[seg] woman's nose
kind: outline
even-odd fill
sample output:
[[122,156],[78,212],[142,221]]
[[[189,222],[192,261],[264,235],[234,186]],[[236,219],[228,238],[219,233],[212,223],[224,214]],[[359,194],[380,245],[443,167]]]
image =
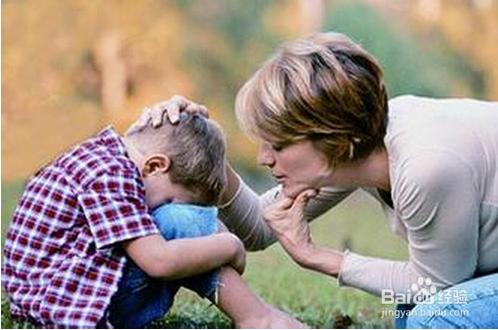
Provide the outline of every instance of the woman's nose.
[[267,146],[263,145],[258,149],[257,160],[258,164],[261,165],[270,167],[274,165],[275,161],[273,157],[271,152]]

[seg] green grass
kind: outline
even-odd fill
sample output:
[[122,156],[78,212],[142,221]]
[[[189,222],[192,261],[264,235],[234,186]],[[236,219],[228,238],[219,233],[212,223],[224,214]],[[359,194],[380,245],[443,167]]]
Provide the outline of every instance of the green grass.
[[[258,295],[268,302],[292,314],[312,327],[319,328],[347,327],[352,328],[379,328],[392,327],[392,319],[382,317],[382,311],[394,307],[381,304],[380,299],[352,288],[338,288],[335,278],[301,269],[292,262],[277,244],[264,251],[248,254],[248,265],[244,278]],[[388,230],[387,223],[376,203],[361,196],[355,195],[312,224],[313,239],[319,244],[334,247],[341,247],[346,241],[356,253],[374,256],[397,259],[405,258],[407,254],[405,245]],[[233,326],[227,318],[208,302],[183,289],[179,293],[172,309],[164,318],[152,324],[151,328],[229,328]],[[22,183],[2,183],[2,240],[5,236],[5,232],[18,197],[22,189]],[[14,322],[10,317],[8,309],[8,301],[2,297],[2,328],[32,328],[31,324]]]

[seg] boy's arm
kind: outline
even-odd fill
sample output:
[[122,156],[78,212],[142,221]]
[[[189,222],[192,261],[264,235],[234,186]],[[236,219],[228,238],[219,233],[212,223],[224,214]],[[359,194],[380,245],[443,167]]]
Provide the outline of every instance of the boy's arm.
[[239,273],[243,272],[245,265],[245,251],[242,242],[234,235],[230,233],[219,233],[213,235],[194,238],[190,238],[178,239],[167,241],[160,235],[151,235],[131,240],[123,243],[124,249],[131,259],[145,272],[152,277],[170,280],[189,277],[203,273],[220,267],[224,265],[229,264],[236,269]]

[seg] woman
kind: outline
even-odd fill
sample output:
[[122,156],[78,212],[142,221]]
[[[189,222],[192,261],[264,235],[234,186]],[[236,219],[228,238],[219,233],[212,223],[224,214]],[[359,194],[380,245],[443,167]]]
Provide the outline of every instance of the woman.
[[[262,249],[277,240],[294,260],[303,267],[336,277],[341,285],[352,286],[380,296],[387,300],[407,303],[398,306],[400,314],[395,326],[432,328],[459,327],[498,328],[498,103],[464,99],[433,99],[411,96],[396,97],[388,102],[381,69],[375,58],[345,36],[333,33],[321,33],[286,44],[254,74],[237,95],[236,110],[238,120],[244,130],[262,142],[257,158],[260,164],[269,167],[280,185],[258,197],[228,165],[229,186],[220,201],[220,214],[227,227],[241,238],[250,250]],[[362,189],[380,202],[389,220],[392,230],[407,240],[410,256],[408,261],[402,262],[368,257],[315,245],[310,236],[308,221],[331,209],[356,189]],[[205,108],[178,97],[170,101],[159,104],[144,114],[139,127],[152,118],[153,124],[159,124],[164,112],[173,122],[181,110],[206,112]],[[412,302],[417,305],[408,315]]]

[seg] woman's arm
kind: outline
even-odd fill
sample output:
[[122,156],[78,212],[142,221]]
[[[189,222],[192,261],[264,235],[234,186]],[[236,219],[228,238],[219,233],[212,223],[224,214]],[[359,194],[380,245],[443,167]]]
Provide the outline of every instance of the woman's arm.
[[303,192],[294,199],[283,196],[277,201],[265,209],[264,220],[268,223],[276,237],[284,249],[295,262],[303,267],[329,275],[335,276],[339,273],[343,258],[342,252],[327,248],[316,246],[312,240],[308,221],[305,216],[305,210],[309,200],[317,195],[315,190],[308,190]]
[[[405,262],[366,257],[350,252],[342,253],[332,249],[317,246],[312,242],[307,221],[304,216],[304,207],[309,196],[304,192],[294,200],[283,199],[266,210],[265,217],[279,241],[286,251],[300,266],[329,275],[337,276],[340,284],[355,287],[379,296],[384,289],[394,293],[413,292],[413,285],[419,283],[421,278],[426,284],[428,278],[435,289],[441,289],[473,277],[477,264],[479,196],[475,188],[471,169],[456,157],[449,155],[428,155],[416,159],[415,164],[406,165],[400,185],[393,188],[396,190],[395,207],[407,227],[410,257],[409,261]],[[419,285],[419,289],[429,289]]]
[[226,168],[228,183],[220,200],[219,209],[219,217],[229,230],[238,236],[242,241],[246,249],[251,251],[263,249],[275,242],[271,230],[262,219],[262,198],[255,193],[235,172],[228,163]]
[[[272,230],[265,221],[263,215],[263,210],[267,207],[274,204],[282,197],[280,193],[280,187],[275,187],[267,191],[261,195],[256,194],[235,172],[230,165],[227,164],[227,170],[228,186],[223,195],[219,207],[219,216],[231,232],[235,233],[243,242],[246,248],[251,251],[264,249],[276,241]],[[329,187],[322,188],[318,194],[309,200],[304,210],[304,219],[309,222],[324,213],[348,196],[354,190],[340,188]]]
[[394,200],[395,208],[407,229],[410,258],[408,262],[401,262],[365,257],[352,253],[346,254],[339,277],[339,283],[346,285],[356,287],[378,295],[384,290],[404,293],[421,279],[430,279],[432,285],[438,290],[463,281],[472,277],[477,267],[480,198],[475,185],[472,170],[455,155],[436,153],[437,152],[413,158],[404,166],[398,183],[394,188]]

